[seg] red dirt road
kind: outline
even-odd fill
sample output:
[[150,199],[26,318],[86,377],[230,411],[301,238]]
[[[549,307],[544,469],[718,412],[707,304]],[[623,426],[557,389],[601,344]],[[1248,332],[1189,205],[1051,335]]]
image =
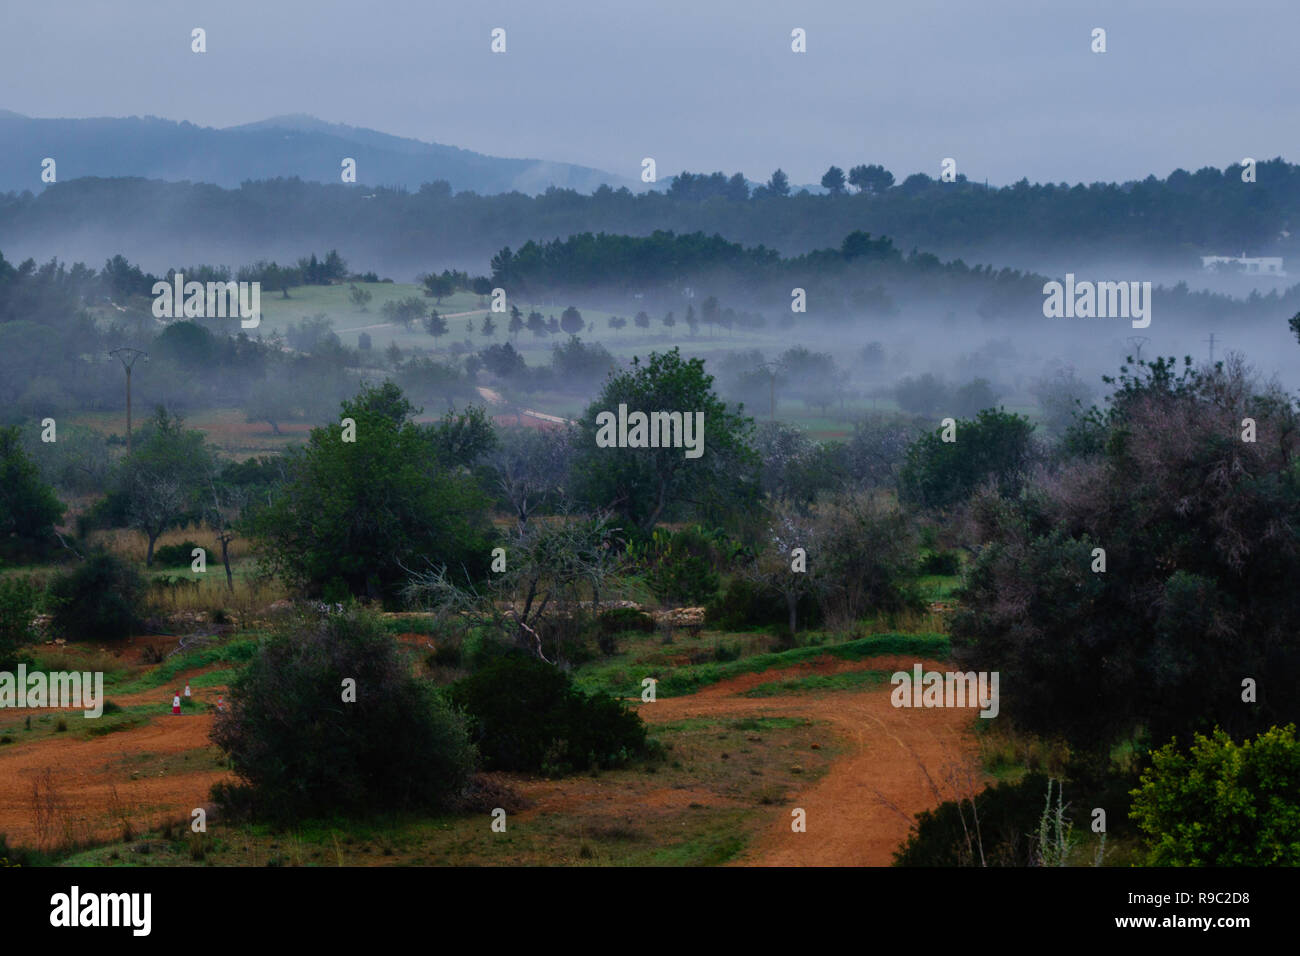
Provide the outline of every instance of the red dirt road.
[[[824,775],[770,810],[770,819],[735,865],[888,866],[915,814],[982,785],[972,710],[893,708],[888,685],[757,698],[738,696],[755,685],[804,676],[868,670],[910,670],[916,659],[891,656],[848,662],[826,656],[794,667],[751,674],[705,688],[694,694],[641,705],[638,712],[652,725],[691,717],[800,716],[825,723],[843,748]],[[157,700],[160,712],[146,724],[95,738],[55,735],[0,747],[0,829],[14,845],[39,845],[41,834],[32,791],[48,767],[57,801],[52,823],[46,823],[46,842],[121,839],[124,815],[136,833],[163,820],[186,820],[193,808],[207,805],[211,784],[228,777],[208,739],[213,716],[208,712],[167,715],[171,686],[120,698],[125,705]],[[635,795],[607,781],[575,778],[514,784],[534,805],[527,813],[552,812],[580,804],[603,804],[612,814],[628,803],[674,808],[689,804],[699,796],[688,790],[650,788]],[[790,811],[797,806],[806,812],[807,831],[792,833]],[[203,688],[200,699],[214,701],[220,689]],[[926,669],[945,669],[940,662],[924,661]]]
[[[825,775],[802,792],[791,796],[752,847],[734,862],[738,865],[886,866],[907,835],[912,815],[981,786],[971,710],[893,708],[889,698],[891,687],[831,691],[766,698],[736,696],[756,685],[796,677],[866,670],[911,670],[916,658],[883,657],[852,662],[826,657],[792,668],[747,675],[681,698],[661,698],[639,710],[648,722],[680,720],[691,717],[794,716],[829,722],[847,748]],[[792,808],[806,811],[806,833],[792,832]],[[924,668],[942,670],[946,665],[925,660]]]
[[33,789],[48,767],[54,800],[51,835],[54,843],[120,837],[125,815],[135,832],[167,819],[188,819],[191,809],[208,805],[211,785],[229,774],[215,767],[208,739],[212,718],[207,713],[157,716],[146,725],[93,738],[61,737],[7,745],[0,752],[0,829],[13,845],[38,846],[39,834],[33,796]]

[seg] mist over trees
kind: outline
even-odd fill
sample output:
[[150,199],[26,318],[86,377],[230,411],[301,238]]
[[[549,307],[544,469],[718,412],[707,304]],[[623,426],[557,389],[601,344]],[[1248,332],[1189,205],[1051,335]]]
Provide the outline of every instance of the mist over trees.
[[[267,745],[288,718],[267,700],[292,696],[291,724],[325,699],[313,686],[366,658],[366,676],[395,699],[354,719],[331,713],[320,731],[356,773],[401,760],[382,786],[352,785],[337,802],[350,811],[372,798],[391,809],[449,807],[480,756],[488,766],[547,773],[621,766],[653,749],[626,700],[647,659],[687,688],[743,656],[817,654],[893,653],[954,655],[963,668],[1002,674],[1006,720],[1094,803],[1137,786],[1135,766],[1153,761],[1134,811],[1166,861],[1250,858],[1237,843],[1206,856],[1169,797],[1179,768],[1289,753],[1300,674],[1294,577],[1300,522],[1297,401],[1280,383],[1255,376],[1236,351],[1217,362],[1140,358],[1175,336],[1277,339],[1300,334],[1300,286],[1239,298],[1156,282],[1151,337],[1120,321],[1053,325],[1043,310],[1044,274],[976,263],[985,243],[1037,243],[1075,253],[1140,254],[1184,268],[1203,242],[1286,250],[1276,233],[1300,198],[1296,169],[1278,160],[1258,167],[1263,193],[1242,194],[1233,167],[1121,185],[986,187],[906,176],[848,156],[825,172],[824,195],[798,189],[780,169],[757,187],[740,174],[680,174],[662,191],[480,196],[444,189],[352,191],[285,180],[201,193],[212,254],[162,268],[116,248],[102,266],[0,259],[0,417],[0,556],[49,564],[49,586],[2,569],[0,654],[14,655],[40,613],[74,638],[128,636],[157,612],[176,560],[198,541],[221,552],[223,603],[247,595],[245,620],[259,621],[259,588],[321,613],[277,628],[236,686],[238,711],[219,719],[218,741],[261,796],[330,809],[294,792],[293,774],[333,787],[337,769],[296,732]],[[187,184],[70,181],[33,196],[0,197],[0,229],[56,237],[76,199],[92,226],[126,197],[182,216],[201,197]],[[273,294],[275,319],[258,331],[152,314],[152,283],[181,274],[196,281],[259,281]],[[702,422],[697,444],[609,439],[624,410]],[[951,807],[926,819],[907,860],[955,860]],[[437,774],[353,733],[386,734],[409,720]],[[119,427],[126,381],[117,348],[147,352],[133,373],[131,433]],[[1014,835],[1024,791],[983,792]],[[265,246],[220,256],[240,214]],[[397,649],[379,610],[422,616]],[[1215,730],[1237,739],[1262,732],[1265,748],[1244,754]],[[1186,758],[1169,740],[1209,733]],[[517,740],[514,725],[534,709],[541,719]],[[58,442],[40,437],[45,418],[58,419]],[[383,284],[377,265],[413,281]],[[443,682],[436,695],[411,670]],[[121,538],[116,555],[90,547]]]
[[540,195],[455,193],[444,183],[426,183],[416,191],[378,185],[366,191],[293,179],[246,182],[237,189],[136,179],[79,179],[50,185],[38,196],[25,192],[0,195],[0,247],[11,247],[19,238],[82,231],[116,237],[115,251],[125,246],[165,255],[167,224],[122,222],[115,213],[123,207],[172,210],[167,223],[204,221],[212,247],[247,248],[243,236],[259,235],[267,260],[322,243],[401,271],[424,271],[432,258],[476,269],[503,246],[517,247],[530,238],[605,232],[647,236],[655,231],[718,232],[735,242],[772,248],[789,257],[832,245],[857,228],[891,236],[900,245],[969,258],[1066,250],[1085,259],[1132,257],[1147,261],[1197,265],[1199,254],[1294,254],[1296,240],[1282,235],[1300,211],[1300,168],[1279,158],[1257,163],[1255,182],[1243,183],[1241,166],[1209,167],[1124,183],[1019,183],[990,189],[965,177],[946,183],[922,173],[902,177],[899,185],[886,185],[893,174],[876,164],[858,163],[849,168],[850,187],[837,195],[785,194],[791,187],[784,173],[746,195],[741,175],[681,173],[663,189],[639,193],[602,186],[590,194],[553,187]]

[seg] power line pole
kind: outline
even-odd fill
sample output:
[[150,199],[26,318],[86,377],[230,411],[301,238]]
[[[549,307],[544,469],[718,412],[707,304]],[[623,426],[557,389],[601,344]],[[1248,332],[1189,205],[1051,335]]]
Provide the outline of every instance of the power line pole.
[[1212,332],[1206,340],[1209,344],[1209,358],[1210,366],[1214,367],[1214,349],[1216,333]]
[[764,369],[769,373],[770,396],[770,419],[774,421],[775,413],[775,380],[777,371],[783,366],[780,362],[775,360],[761,363],[759,367]]
[[117,357],[124,367],[126,375],[127,443],[127,454],[130,455],[132,447],[131,410],[131,383],[132,367],[136,360],[142,356],[148,358],[147,352],[130,347],[120,347],[109,352],[109,354]]
[[1126,340],[1135,348],[1136,354],[1136,359],[1140,364],[1141,360],[1141,351],[1144,345],[1150,343],[1150,338],[1146,336],[1129,336]]

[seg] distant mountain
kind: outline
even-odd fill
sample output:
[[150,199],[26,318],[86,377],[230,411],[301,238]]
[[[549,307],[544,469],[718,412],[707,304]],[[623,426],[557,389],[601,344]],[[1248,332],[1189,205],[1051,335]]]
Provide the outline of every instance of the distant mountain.
[[553,186],[590,192],[603,183],[637,189],[641,184],[593,168],[550,161],[493,157],[459,148],[389,135],[373,130],[329,123],[308,115],[287,115],[221,130],[151,117],[69,119],[37,119],[0,109],[0,192],[42,189],[41,164],[45,156],[56,159],[58,179],[135,176],[170,181],[192,181],[234,187],[244,181],[297,176],[306,181],[339,182],[342,159],[356,159],[359,184],[418,188],[422,183],[446,179],[455,191],[540,193]]

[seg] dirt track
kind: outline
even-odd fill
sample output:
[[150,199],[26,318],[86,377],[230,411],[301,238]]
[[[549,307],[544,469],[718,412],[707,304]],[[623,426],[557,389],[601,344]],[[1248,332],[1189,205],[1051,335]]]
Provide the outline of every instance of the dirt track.
[[70,837],[79,841],[120,836],[124,813],[136,832],[162,820],[187,818],[193,808],[206,806],[211,785],[228,775],[215,767],[207,752],[211,716],[205,713],[155,717],[146,725],[93,738],[44,739],[5,746],[0,753],[0,829],[14,845],[35,845],[39,843],[32,791],[48,767],[55,801],[54,834],[57,841]]
[[[894,709],[889,702],[889,686],[754,698],[738,696],[755,685],[804,676],[868,670],[909,670],[916,659],[890,656],[852,662],[824,657],[793,667],[746,675],[679,698],[664,698],[638,708],[650,724],[700,717],[791,716],[826,722],[845,748],[822,778],[771,810],[771,819],[749,849],[733,862],[740,865],[887,865],[908,831],[911,815],[972,788],[966,769],[977,767],[972,711]],[[0,829],[13,844],[36,845],[39,837],[32,789],[48,767],[57,801],[53,839],[120,839],[123,813],[137,832],[162,820],[185,820],[193,808],[206,805],[211,784],[226,777],[209,742],[211,712],[168,715],[171,686],[118,698],[123,705],[158,701],[159,712],[148,724],[89,739],[62,735],[0,747]],[[681,806],[697,798],[690,790],[666,789],[632,794],[608,781],[576,777],[555,781],[536,780],[515,784],[535,804],[531,813],[553,813],[572,806],[598,804],[613,813],[628,804],[661,807]],[[798,806],[807,812],[807,833],[792,833],[790,810]],[[205,687],[195,698],[213,701],[221,690]],[[179,687],[198,670],[173,680]],[[926,660],[926,668],[943,669],[943,664]]]
[[[910,670],[916,658],[881,657],[858,661],[845,661],[827,657],[793,668],[765,671],[718,684],[686,697],[662,698],[639,709],[648,722],[672,721],[690,717],[796,716],[829,722],[849,750],[835,762],[823,778],[789,799],[753,847],[734,862],[738,865],[886,866],[908,833],[911,815],[971,790],[968,774],[978,777],[975,741],[970,729],[974,712],[954,709],[895,709],[889,701],[890,686],[763,698],[737,696],[759,684],[800,676],[867,670]],[[806,810],[807,831],[792,833],[790,811],[797,806]],[[940,662],[924,661],[926,669],[945,669]]]

